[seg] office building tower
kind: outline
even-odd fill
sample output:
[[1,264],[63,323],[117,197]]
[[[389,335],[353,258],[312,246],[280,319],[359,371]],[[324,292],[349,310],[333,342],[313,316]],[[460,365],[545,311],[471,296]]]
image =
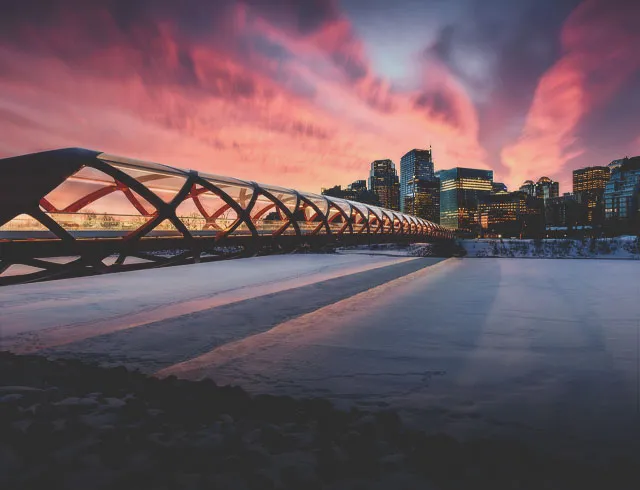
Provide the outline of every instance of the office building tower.
[[439,222],[439,180],[435,177],[432,150],[414,149],[405,154],[401,159],[400,186],[400,208],[405,212],[435,222]]
[[547,177],[543,176],[535,183],[531,180],[527,180],[520,186],[519,191],[524,192],[529,195],[535,197],[545,200],[559,196],[559,183]]
[[394,210],[399,210],[399,181],[394,162],[388,159],[373,161],[371,164],[369,182],[369,190],[373,192],[377,197],[382,207]]
[[578,169],[573,171],[573,193],[577,202],[581,207],[583,211],[580,220],[581,224],[594,225],[601,225],[604,218],[604,194],[605,188],[610,176],[610,169],[606,166],[595,166]]
[[435,178],[432,180],[421,180],[417,179],[411,183],[411,193],[404,197],[405,213],[429,220],[434,223],[440,223],[440,180]]
[[478,217],[478,205],[480,197],[492,194],[493,171],[457,167],[452,169],[439,171],[440,181],[440,225],[469,232],[474,230],[479,226]]
[[524,192],[518,191],[510,193],[500,192],[479,196],[478,213],[483,235],[490,236],[528,238],[533,238],[541,236],[544,230],[543,207],[542,201]]
[[605,220],[610,226],[614,224],[619,231],[637,233],[640,229],[640,155],[632,158],[627,157],[619,160],[615,160],[609,164],[610,177],[605,186],[604,197]]

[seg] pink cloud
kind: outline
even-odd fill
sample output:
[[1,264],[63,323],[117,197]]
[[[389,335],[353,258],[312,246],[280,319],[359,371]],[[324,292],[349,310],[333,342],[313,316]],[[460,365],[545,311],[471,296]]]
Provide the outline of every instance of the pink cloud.
[[617,9],[604,0],[589,0],[582,3],[570,16],[563,27],[561,35],[563,55],[540,79],[521,135],[515,142],[505,147],[502,152],[503,163],[510,169],[509,182],[513,187],[525,180],[545,175],[566,177],[562,172],[566,162],[586,151],[587,143],[576,138],[576,127],[587,114],[607,101],[640,66],[640,57],[637,51],[640,41],[640,32],[630,19],[638,19],[639,7],[630,7],[631,12],[624,8]]
[[[57,28],[27,29],[24,47],[20,43],[0,49],[0,126],[4,136],[0,144],[0,157],[58,147],[77,146],[308,190],[367,177],[369,163],[376,158],[391,158],[397,161],[410,148],[433,144],[440,169],[460,164],[482,166],[485,155],[477,140],[478,125],[475,110],[464,91],[443,67],[433,68],[425,79],[425,88],[448,102],[438,105],[436,96],[417,106],[415,101],[423,92],[395,93],[388,83],[372,74],[362,45],[346,20],[338,15],[307,34],[281,28],[244,5],[228,11],[230,23],[224,43],[217,36],[189,39],[169,21],[158,21],[123,32],[107,11],[88,11],[62,16]],[[247,34],[274,43],[288,54],[281,59],[270,57],[245,42]],[[87,17],[100,19],[101,36],[85,30]],[[449,110],[455,117],[444,117]]]

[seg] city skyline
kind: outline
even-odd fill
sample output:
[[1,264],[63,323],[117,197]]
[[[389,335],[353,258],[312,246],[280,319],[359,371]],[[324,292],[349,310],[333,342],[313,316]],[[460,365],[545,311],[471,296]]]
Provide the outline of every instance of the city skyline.
[[605,164],[613,158],[637,154],[640,140],[637,128],[640,58],[634,49],[640,40],[636,21],[640,16],[640,5],[625,0],[495,1],[460,0],[452,2],[364,2],[360,0],[297,2],[281,0],[262,5],[258,0],[205,2],[194,0],[179,8],[170,2],[107,0],[96,2],[27,0],[10,6],[0,20],[3,48],[0,52],[0,126],[5,136],[0,144],[0,157],[62,147],[79,146],[223,174],[231,174],[317,192],[322,187],[362,178],[364,166],[374,159],[390,158],[396,163],[407,148],[433,146],[438,168],[464,167],[490,169],[512,189],[533,176],[550,176],[568,190],[574,169]]

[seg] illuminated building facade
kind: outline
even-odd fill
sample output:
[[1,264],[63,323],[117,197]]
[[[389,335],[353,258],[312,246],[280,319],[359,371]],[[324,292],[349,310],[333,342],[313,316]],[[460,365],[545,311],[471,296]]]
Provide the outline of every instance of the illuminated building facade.
[[610,178],[605,187],[604,195],[605,213],[605,220],[609,226],[618,226],[621,231],[636,232],[640,231],[640,156],[612,161],[609,165],[610,173]]
[[521,187],[520,185],[519,191],[524,192],[531,196],[545,200],[556,197],[559,197],[559,183],[543,175],[535,184],[532,180],[525,181]]
[[491,194],[493,181],[493,171],[457,167],[452,169],[439,171],[438,175],[440,179],[440,222],[442,226],[458,229],[464,232],[470,232],[478,227],[478,204],[480,198]]
[[598,225],[602,224],[604,217],[604,193],[606,185],[610,177],[610,169],[606,166],[594,166],[578,169],[573,171],[573,193],[577,202],[583,210],[580,220],[581,224]]
[[545,222],[547,227],[561,228],[565,228],[570,231],[580,224],[581,212],[581,205],[577,202],[575,194],[567,193],[562,196],[552,198],[545,200]]
[[411,193],[403,197],[405,212],[436,223],[440,222],[440,180],[435,178],[431,180],[423,180],[417,179],[411,183]]
[[434,165],[431,150],[419,149],[413,149],[405,154],[401,159],[400,192],[400,208],[414,215],[439,222],[440,187],[439,182],[434,172]]
[[540,236],[544,230],[543,211],[542,201],[524,192],[517,191],[512,193],[503,192],[484,195],[479,198],[478,213],[483,235],[508,237],[531,238]]
[[378,198],[381,206],[389,209],[398,211],[400,207],[399,200],[399,181],[394,162],[388,159],[373,161],[371,164],[369,182],[369,188]]
[[501,193],[505,193],[509,192],[507,187],[504,183],[500,182],[493,182],[492,187],[492,191],[494,194]]

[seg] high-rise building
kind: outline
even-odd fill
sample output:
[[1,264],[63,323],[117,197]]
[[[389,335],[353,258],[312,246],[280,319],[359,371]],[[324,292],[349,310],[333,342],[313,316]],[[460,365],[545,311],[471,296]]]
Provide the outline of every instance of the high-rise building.
[[570,193],[565,193],[564,195],[547,199],[545,202],[545,223],[548,228],[566,228],[570,230],[576,227],[580,221],[580,206],[576,199],[575,195]]
[[640,227],[640,156],[615,160],[609,164],[610,178],[606,184],[604,194],[605,218],[609,226],[618,225],[621,231],[638,232]]
[[559,183],[553,180],[548,177],[542,176],[537,182],[535,186],[536,192],[535,196],[546,201],[547,199],[559,197]]
[[492,192],[496,194],[499,193],[505,193],[509,192],[507,187],[504,183],[500,182],[493,182],[492,187]]
[[356,180],[344,189],[342,189],[341,185],[336,185],[330,188],[322,188],[320,192],[324,195],[345,199],[357,202],[379,206],[380,204],[377,195],[367,189],[366,180]]
[[529,195],[545,200],[559,196],[559,183],[547,177],[543,176],[535,183],[531,180],[527,180],[520,186],[519,191],[527,193]]
[[478,213],[483,235],[498,235],[506,237],[533,238],[541,236],[544,230],[543,207],[542,201],[522,191],[514,192],[500,192],[479,196]]
[[421,180],[435,180],[434,169],[431,150],[419,149],[413,149],[401,157],[400,166],[400,206],[402,211],[405,206],[405,199],[408,197],[412,198],[415,191],[414,182]]
[[408,195],[404,196],[404,212],[430,221],[436,223],[440,222],[440,180],[435,178],[431,180],[421,180],[417,179],[411,184],[412,192]]
[[519,191],[535,197],[536,193],[535,183],[531,180],[527,180],[520,186]]
[[610,169],[606,166],[595,166],[578,169],[573,171],[573,193],[577,202],[584,211],[581,216],[579,221],[583,224],[594,225],[598,225],[602,223],[604,216],[604,203],[603,199],[605,188],[610,176]]
[[465,231],[471,231],[479,226],[478,217],[478,203],[480,197],[492,194],[493,171],[489,170],[472,169],[458,167],[448,170],[442,170],[438,172],[441,181],[440,204],[440,225]]
[[359,192],[366,191],[367,189],[367,185],[366,180],[357,180],[353,182],[348,186],[348,190],[350,190],[357,193]]
[[413,149],[401,157],[400,186],[400,207],[401,211],[438,223],[439,219],[439,180],[435,177],[432,151],[423,149]]
[[394,162],[388,159],[383,160],[376,160],[371,163],[369,182],[369,189],[378,196],[379,202],[382,207],[394,210],[399,210],[399,181]]

